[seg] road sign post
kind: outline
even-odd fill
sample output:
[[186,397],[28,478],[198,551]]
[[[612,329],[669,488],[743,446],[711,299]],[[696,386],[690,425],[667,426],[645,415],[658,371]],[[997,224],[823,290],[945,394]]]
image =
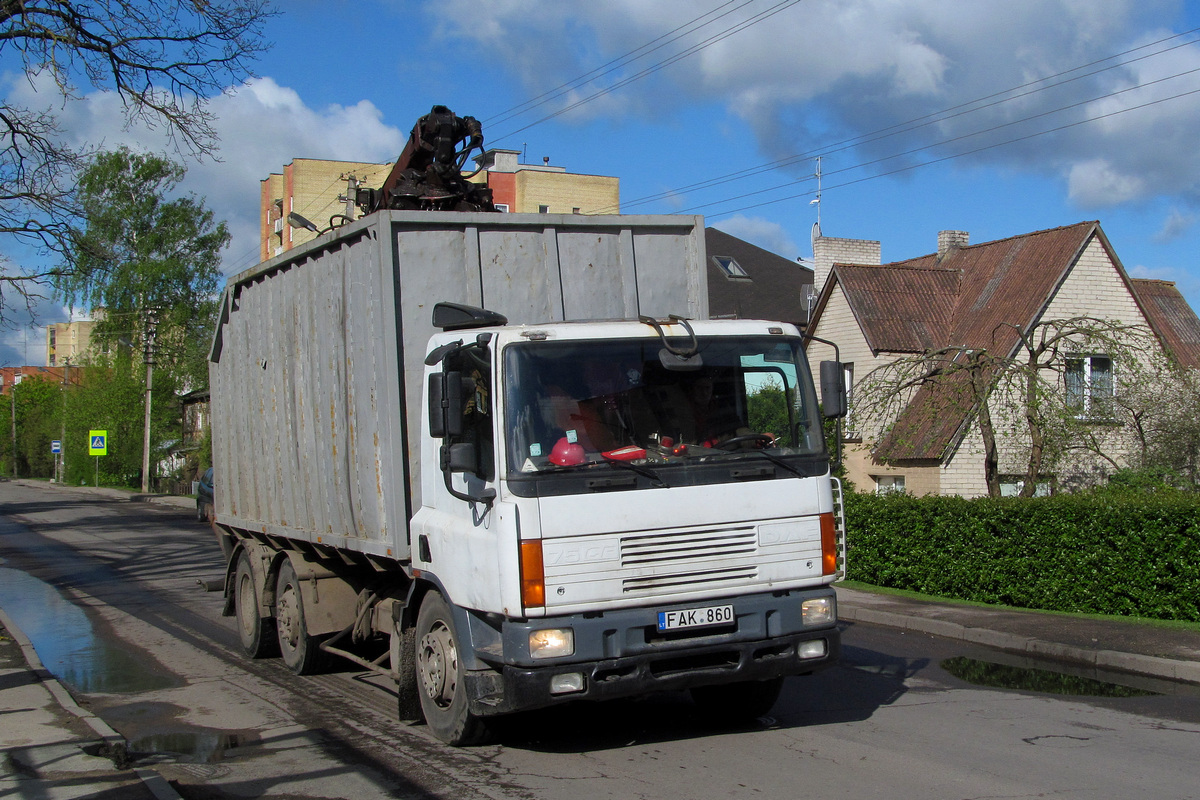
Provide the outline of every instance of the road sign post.
[[96,456],[95,468],[94,485],[98,488],[98,465],[99,457],[107,455],[107,430],[89,430],[89,455]]

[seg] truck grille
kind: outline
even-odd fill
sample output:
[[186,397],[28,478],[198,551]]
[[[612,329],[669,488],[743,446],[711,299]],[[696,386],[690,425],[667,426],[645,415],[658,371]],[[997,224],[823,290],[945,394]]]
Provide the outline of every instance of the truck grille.
[[621,585],[624,593],[634,593],[656,590],[677,590],[731,581],[751,580],[757,576],[757,568],[753,563],[731,564],[731,560],[754,556],[757,551],[757,533],[753,525],[734,528],[701,529],[664,534],[641,535],[633,534],[621,538],[620,549],[622,567],[640,570],[643,574],[624,579]]

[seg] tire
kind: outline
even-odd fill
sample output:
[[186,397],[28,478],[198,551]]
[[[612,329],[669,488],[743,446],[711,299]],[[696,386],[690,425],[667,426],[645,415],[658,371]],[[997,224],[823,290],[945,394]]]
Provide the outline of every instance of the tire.
[[488,731],[484,720],[469,711],[464,678],[465,670],[459,655],[460,647],[449,606],[440,594],[435,591],[426,595],[419,610],[415,632],[415,669],[418,694],[424,719],[436,737],[453,746],[465,746],[482,743],[487,739]]
[[397,674],[398,719],[407,722],[423,720],[420,698],[418,694],[419,689],[415,665],[416,645],[416,629],[411,627],[401,632],[393,632],[390,645],[393,671]]
[[276,585],[276,598],[275,621],[279,649],[282,659],[291,671],[299,675],[310,675],[322,672],[327,663],[326,653],[319,648],[319,638],[310,635],[307,630],[301,589],[291,562],[285,558],[280,568]]
[[260,616],[260,595],[251,566],[249,555],[244,550],[239,556],[234,579],[235,614],[242,650],[250,658],[257,659],[277,655],[277,642],[275,632],[275,620],[271,617],[264,618]]
[[720,723],[742,723],[751,721],[767,714],[778,700],[784,681],[782,677],[762,681],[750,681],[691,688],[690,692],[694,702],[701,708],[706,715]]

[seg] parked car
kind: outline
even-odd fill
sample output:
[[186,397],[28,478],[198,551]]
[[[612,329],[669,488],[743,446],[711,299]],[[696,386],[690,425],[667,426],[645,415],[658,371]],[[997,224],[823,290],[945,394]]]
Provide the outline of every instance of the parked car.
[[196,511],[198,521],[210,523],[213,511],[213,468],[209,467],[203,474],[197,484]]

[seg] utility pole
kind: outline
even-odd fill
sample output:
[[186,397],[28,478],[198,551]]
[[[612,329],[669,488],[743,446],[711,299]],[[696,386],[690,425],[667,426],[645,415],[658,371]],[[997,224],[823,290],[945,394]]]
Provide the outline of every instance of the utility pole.
[[62,401],[62,419],[60,439],[60,451],[58,455],[58,466],[59,472],[57,479],[60,484],[65,483],[65,459],[66,437],[66,397],[69,390],[69,370],[70,366],[69,357],[66,357],[63,362]]
[[158,322],[156,309],[149,309],[147,313],[146,324],[144,358],[146,368],[145,389],[145,406],[141,492],[149,493],[150,454],[151,432],[151,406],[153,367],[155,362],[156,347],[155,342]]
[[360,182],[354,174],[344,175],[347,185],[345,195],[339,195],[338,199],[345,203],[345,210],[343,215],[350,221],[355,221],[355,207],[356,190]]
[[12,478],[18,477],[17,466],[17,438],[16,415],[15,392],[20,376],[19,369],[15,371],[10,391],[12,419]]

